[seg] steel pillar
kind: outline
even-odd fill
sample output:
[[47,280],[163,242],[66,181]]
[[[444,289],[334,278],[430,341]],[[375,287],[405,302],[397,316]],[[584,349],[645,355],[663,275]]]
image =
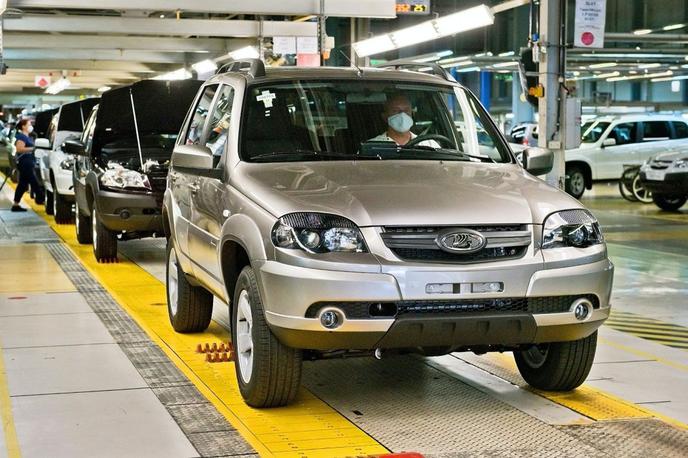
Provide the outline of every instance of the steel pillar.
[[487,111],[489,111],[491,105],[492,73],[483,71],[484,72],[480,72],[480,94],[479,92],[480,101]]

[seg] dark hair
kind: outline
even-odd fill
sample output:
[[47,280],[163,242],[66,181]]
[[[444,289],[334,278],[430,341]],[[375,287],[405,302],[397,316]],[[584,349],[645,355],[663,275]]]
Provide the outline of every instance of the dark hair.
[[16,124],[16,129],[19,130],[23,130],[23,127],[27,124],[31,122],[31,120],[27,118],[25,118],[21,120]]

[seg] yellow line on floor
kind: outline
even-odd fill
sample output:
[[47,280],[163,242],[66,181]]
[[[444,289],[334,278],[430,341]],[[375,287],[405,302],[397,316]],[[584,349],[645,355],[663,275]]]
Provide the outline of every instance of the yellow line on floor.
[[684,331],[678,331],[660,328],[637,325],[630,325],[611,323],[605,323],[605,325],[614,329],[638,335],[643,334],[659,337],[665,337],[673,339],[677,339],[677,341],[688,342],[688,332]]
[[606,338],[598,337],[598,343],[602,343],[617,349],[622,350],[643,358],[644,359],[650,359],[679,370],[688,371],[688,365],[665,358],[658,356],[653,353],[633,348],[626,345],[616,343]]
[[218,343],[230,341],[229,333],[214,321],[206,332],[197,334],[177,334],[171,327],[167,313],[165,285],[135,263],[121,257],[118,263],[100,264],[96,262],[90,245],[80,245],[77,241],[73,225],[56,225],[54,219],[46,215],[43,208],[26,199],[24,200],[49,224],[86,268],[103,286],[198,389],[257,451],[262,456],[295,457],[313,457],[362,456],[388,453],[388,450],[327,404],[302,387],[294,404],[283,408],[267,409],[253,409],[243,402],[236,381],[233,363],[207,363],[203,354],[195,353],[198,343]]
[[14,423],[10,396],[8,388],[7,379],[2,352],[0,347],[0,419],[2,422],[2,426],[8,458],[20,458],[21,454]]

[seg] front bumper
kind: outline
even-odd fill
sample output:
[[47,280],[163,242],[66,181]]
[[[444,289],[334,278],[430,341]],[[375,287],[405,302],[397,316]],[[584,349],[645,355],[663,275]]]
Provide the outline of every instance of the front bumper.
[[[574,340],[586,337],[596,330],[610,314],[609,302],[613,278],[613,264],[606,258],[594,262],[568,267],[554,267],[532,272],[521,287],[507,289],[503,293],[457,294],[450,298],[419,294],[417,282],[408,283],[410,271],[403,278],[387,273],[357,273],[315,269],[288,265],[273,261],[259,263],[257,270],[267,321],[275,335],[285,344],[297,348],[320,350],[430,347],[434,346],[457,348],[483,345],[504,346]],[[567,302],[583,296],[594,297],[597,307],[585,321],[578,321],[565,303],[564,309],[546,307],[533,314],[529,309],[516,310],[493,308],[478,312],[439,307],[431,312],[401,314],[392,316],[353,318],[346,317],[341,326],[332,331],[324,328],[308,309],[315,304],[325,303],[329,305],[357,303],[433,304],[450,304],[456,302],[467,304],[508,298],[515,301],[536,298],[546,304],[550,297],[555,301],[564,297]],[[497,278],[522,277],[523,267],[515,264],[511,269],[492,271],[485,269],[478,272],[435,272],[434,277],[446,279],[493,282]],[[422,278],[427,281],[433,278],[432,272],[425,271]],[[550,310],[556,313],[539,313]]]
[[645,173],[641,171],[640,176],[641,181],[644,187],[653,193],[660,195],[674,195],[683,196],[688,195],[688,172],[666,173],[663,181],[655,180],[648,180]]
[[108,230],[118,232],[163,233],[163,224],[161,210],[161,204],[162,196],[151,194],[119,192],[99,190],[96,195],[96,206],[101,220]]
[[72,202],[74,199],[74,193],[72,171],[63,169],[59,167],[53,168],[54,185],[58,189],[52,190],[64,197],[71,198]]

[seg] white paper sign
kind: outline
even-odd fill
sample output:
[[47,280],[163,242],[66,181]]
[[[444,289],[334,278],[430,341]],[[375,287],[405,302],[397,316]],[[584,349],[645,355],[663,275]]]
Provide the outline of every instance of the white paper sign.
[[606,8],[606,0],[576,0],[574,36],[574,46],[584,48],[604,48],[604,39]]
[[314,54],[319,52],[318,45],[318,37],[314,36],[304,36],[302,37],[297,37],[297,53],[302,54]]
[[273,53],[283,55],[286,54],[297,54],[296,37],[283,37],[277,36],[273,38]]

